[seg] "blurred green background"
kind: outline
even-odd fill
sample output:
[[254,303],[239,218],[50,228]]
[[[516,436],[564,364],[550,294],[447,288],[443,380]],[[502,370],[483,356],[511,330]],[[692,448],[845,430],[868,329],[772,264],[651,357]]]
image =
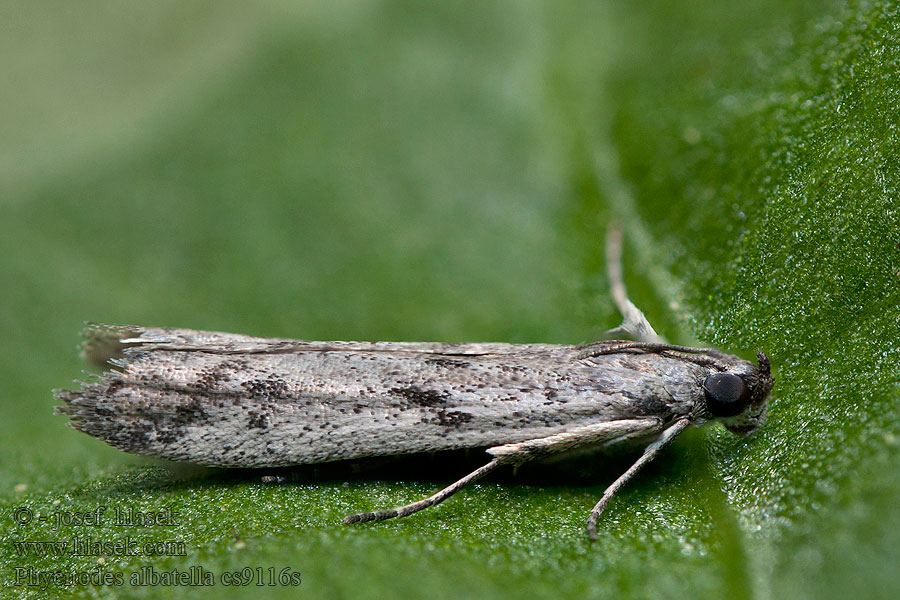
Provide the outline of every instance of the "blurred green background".
[[[342,597],[897,598],[900,586],[900,423],[898,412],[900,235],[897,194],[900,165],[900,14],[890,2],[499,2],[271,2],[3,2],[0,77],[0,504],[3,595],[7,597],[245,597],[259,587],[14,586],[15,569],[124,572],[202,567],[216,576],[245,567],[297,571],[303,583],[262,589],[272,597]],[[82,321],[165,325],[307,339],[486,341],[580,343],[619,323],[603,280],[603,235],[611,218],[625,227],[627,280],[633,297],[665,336],[751,355],[758,348],[770,354],[778,377],[768,426],[756,437],[738,440],[716,426],[687,434],[612,502],[593,545],[582,529],[586,513],[629,459],[599,459],[570,481],[523,474],[487,480],[438,508],[401,521],[357,527],[340,525],[343,514],[417,499],[465,472],[451,461],[432,471],[308,470],[282,485],[264,484],[256,476],[181,466],[125,455],[66,427],[52,412],[51,388],[69,386],[82,368],[75,349]],[[179,526],[138,529],[16,524],[12,512],[22,506],[44,515],[103,507],[179,511]],[[15,542],[89,536],[106,542],[127,536],[139,541],[181,540],[187,556],[28,556]]]

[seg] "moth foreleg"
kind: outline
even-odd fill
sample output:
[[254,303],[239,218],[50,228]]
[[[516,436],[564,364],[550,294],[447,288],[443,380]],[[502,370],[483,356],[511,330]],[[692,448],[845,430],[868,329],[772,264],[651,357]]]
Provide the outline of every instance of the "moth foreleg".
[[606,252],[607,256],[607,272],[610,283],[611,294],[619,310],[623,316],[623,322],[619,327],[609,330],[608,334],[626,333],[633,336],[641,342],[664,343],[664,339],[656,333],[644,314],[628,299],[624,283],[622,263],[622,235],[621,230],[617,225],[611,224],[607,236]]
[[603,495],[592,510],[587,522],[587,529],[589,537],[595,541],[598,537],[596,525],[598,518],[617,491],[623,487],[641,468],[650,462],[670,443],[681,433],[691,425],[690,419],[684,418],[679,420],[664,430],[659,439],[646,447],[642,455],[633,465],[605,490]]

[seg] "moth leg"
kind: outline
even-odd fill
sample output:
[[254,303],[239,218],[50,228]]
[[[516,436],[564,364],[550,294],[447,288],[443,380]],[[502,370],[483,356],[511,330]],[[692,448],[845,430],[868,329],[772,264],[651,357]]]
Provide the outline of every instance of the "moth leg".
[[505,457],[496,457],[490,462],[427,498],[392,509],[350,515],[344,518],[344,523],[349,524],[358,522],[379,521],[397,517],[404,517],[434,505],[441,503],[464,487],[482,477],[499,466],[510,461]]
[[540,438],[498,446],[486,450],[493,457],[490,462],[427,498],[392,509],[350,515],[344,518],[344,523],[349,524],[359,522],[378,521],[406,516],[442,502],[466,486],[482,477],[499,466],[506,464],[519,465],[533,458],[586,446],[609,444],[634,436],[649,435],[660,430],[660,418],[643,418],[597,423],[575,428],[569,431]]
[[633,336],[641,342],[656,343],[665,343],[662,337],[657,334],[643,313],[628,299],[624,283],[622,263],[622,232],[618,225],[610,224],[606,242],[607,266],[607,274],[610,282],[611,294],[617,307],[623,316],[623,321],[621,325],[606,332],[610,334],[625,333]]
[[650,462],[670,443],[681,433],[691,425],[690,419],[684,418],[679,420],[664,430],[659,439],[646,447],[643,454],[633,465],[605,490],[603,495],[592,510],[587,522],[587,529],[590,539],[594,540],[598,539],[597,529],[596,525],[598,518],[617,491],[623,487],[641,468]]

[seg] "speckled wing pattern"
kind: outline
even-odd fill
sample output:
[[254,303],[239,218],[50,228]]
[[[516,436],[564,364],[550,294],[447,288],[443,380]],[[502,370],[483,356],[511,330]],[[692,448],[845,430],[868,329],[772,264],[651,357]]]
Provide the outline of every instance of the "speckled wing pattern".
[[[583,357],[582,346],[540,344],[347,342],[310,342],[178,329],[91,325],[85,332],[84,356],[97,362],[108,359],[112,369],[77,390],[56,390],[57,398],[65,404],[57,410],[71,417],[70,425],[125,451],[200,464],[233,467],[260,467],[315,463],[371,456],[508,445],[580,431],[591,433],[550,448],[553,452],[585,445],[612,445],[626,439],[647,443],[677,419],[691,413],[702,391],[699,384],[708,369],[674,357],[625,351]],[[590,346],[612,349],[621,342],[609,341]]]

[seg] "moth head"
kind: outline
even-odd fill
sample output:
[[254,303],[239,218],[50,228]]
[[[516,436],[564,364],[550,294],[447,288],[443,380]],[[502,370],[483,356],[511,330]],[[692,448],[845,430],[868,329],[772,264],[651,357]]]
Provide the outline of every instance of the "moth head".
[[757,352],[757,365],[743,361],[724,370],[710,373],[703,382],[703,389],[707,410],[711,416],[721,421],[728,430],[739,435],[748,435],[764,424],[766,418],[768,397],[774,384],[769,360],[765,354]]

